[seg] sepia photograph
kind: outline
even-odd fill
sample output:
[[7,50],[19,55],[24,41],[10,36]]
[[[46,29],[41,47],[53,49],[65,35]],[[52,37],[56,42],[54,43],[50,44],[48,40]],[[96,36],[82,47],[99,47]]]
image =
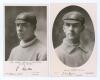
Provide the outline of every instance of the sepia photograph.
[[0,0],[0,23],[1,21],[0,28],[0,80],[52,80],[100,80],[100,48],[99,50],[100,44],[100,0]]
[[87,62],[91,55],[94,47],[95,40],[95,36],[93,23],[90,16],[89,16],[88,12],[84,11],[86,10],[80,7],[75,5],[70,5],[72,6],[69,6],[65,8],[60,11],[55,19],[53,26],[53,30],[52,34],[53,40],[53,45],[55,49],[55,52],[62,63],[70,67],[79,67],[83,65]]
[[26,76],[24,75],[41,76],[48,76],[48,67],[47,50],[47,5],[37,5],[39,4],[32,6],[26,5],[20,6],[22,5],[13,6],[11,5],[5,6],[5,55],[4,70],[4,74],[9,75],[21,75]]
[[46,6],[5,6],[5,60],[8,61],[47,61],[47,51],[46,47],[47,41],[47,30],[46,32],[47,28],[47,19]]
[[52,38],[51,41],[52,45],[51,43],[51,64],[52,76],[60,77],[64,77],[69,76],[67,77],[78,76],[96,76],[96,65],[97,67],[96,61],[97,57],[96,59],[96,35],[95,37],[96,31],[96,17],[97,19],[96,10],[96,5],[93,3],[87,4],[83,3],[79,4],[78,3],[74,4],[75,3],[71,4],[65,3],[67,4],[61,3],[55,3],[54,5],[53,3],[50,9],[51,13],[51,27],[52,25],[51,32],[52,32],[51,37]]

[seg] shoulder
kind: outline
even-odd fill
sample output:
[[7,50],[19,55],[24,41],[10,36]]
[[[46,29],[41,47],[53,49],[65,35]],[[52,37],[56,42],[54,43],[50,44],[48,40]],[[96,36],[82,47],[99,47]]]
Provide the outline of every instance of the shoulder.
[[16,56],[16,51],[17,53],[19,49],[19,45],[11,49],[10,55],[8,59],[8,61],[13,61]]
[[55,52],[60,55],[61,54],[62,54],[64,50],[63,49],[62,45],[59,46],[55,48]]
[[11,52],[15,52],[19,50],[21,48],[20,45],[15,46],[14,48],[12,48]]
[[35,45],[36,45],[36,49],[38,54],[38,60],[41,60],[39,61],[43,60],[42,61],[47,60],[47,51],[46,47],[41,41],[37,39]]
[[62,46],[61,45],[59,46],[56,48],[55,47],[55,52],[57,56],[58,56],[61,61],[64,61],[64,51]]
[[80,47],[83,53],[82,55],[85,60],[88,60],[92,54],[93,49],[94,47],[94,43],[92,41],[91,43],[85,44],[84,45],[82,42]]
[[82,50],[87,53],[91,52],[93,50],[94,44],[92,41],[90,44],[90,42],[86,44],[85,43],[81,41],[80,45],[78,46],[81,47]]
[[36,43],[32,45],[36,46],[35,47],[37,51],[42,53],[43,51],[43,53],[46,52],[46,45],[42,44],[44,43],[42,42],[38,39],[34,42]]

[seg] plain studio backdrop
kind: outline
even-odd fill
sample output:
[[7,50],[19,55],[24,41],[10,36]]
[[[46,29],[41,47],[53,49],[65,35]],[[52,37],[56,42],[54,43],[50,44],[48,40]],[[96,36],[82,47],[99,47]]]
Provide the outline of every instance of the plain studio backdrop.
[[36,35],[38,39],[39,39],[44,43],[45,47],[47,43],[47,10],[46,6],[5,6],[5,60],[7,60],[10,54],[12,48],[13,48],[19,44],[19,41],[17,36],[15,22],[14,24],[17,15],[22,12],[32,12],[36,15],[37,21]]
[[[85,28],[81,35],[80,36],[81,41],[83,41],[85,45],[88,45],[93,43],[94,45],[95,37],[94,28],[93,23],[90,16],[89,16],[88,12],[87,12],[82,8],[78,6],[74,5],[73,5],[66,7],[59,12],[55,19],[53,26],[53,30],[52,35],[54,48],[55,48],[61,44],[63,40],[63,39],[65,36],[64,32],[63,31],[63,24],[62,17],[67,13],[71,11],[78,11],[82,13],[84,15],[85,19],[85,25],[84,23]],[[95,46],[90,46],[93,47]]]

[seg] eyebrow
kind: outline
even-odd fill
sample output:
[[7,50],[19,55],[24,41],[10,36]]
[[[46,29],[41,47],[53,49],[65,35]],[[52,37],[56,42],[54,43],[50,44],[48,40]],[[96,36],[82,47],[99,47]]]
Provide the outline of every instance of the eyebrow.
[[26,23],[14,23],[17,24],[28,24]]
[[64,23],[67,24],[73,24],[71,25],[76,24],[81,24],[79,23]]

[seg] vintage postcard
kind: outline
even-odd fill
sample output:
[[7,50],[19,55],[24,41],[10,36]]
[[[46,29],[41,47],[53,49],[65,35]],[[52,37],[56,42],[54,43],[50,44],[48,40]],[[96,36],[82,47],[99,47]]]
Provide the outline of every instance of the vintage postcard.
[[8,5],[10,6],[4,6],[5,8],[5,56],[4,69],[4,73],[8,75],[24,75],[41,76],[48,76],[48,64],[47,47],[47,7],[46,5],[32,6],[12,6]]
[[96,22],[96,15],[97,13],[96,8],[96,4],[92,3],[86,3],[88,4],[82,3],[78,4],[72,3],[74,4],[60,3],[52,3],[50,8],[51,24],[52,28],[51,29],[52,33],[51,37],[52,39],[51,43],[52,43],[51,47],[52,51],[51,60],[51,68],[52,76],[57,76],[64,77],[68,76],[70,77],[74,76],[78,77],[77,76],[81,77],[86,76],[96,76],[96,66],[97,68],[96,59],[96,46],[95,42]]

